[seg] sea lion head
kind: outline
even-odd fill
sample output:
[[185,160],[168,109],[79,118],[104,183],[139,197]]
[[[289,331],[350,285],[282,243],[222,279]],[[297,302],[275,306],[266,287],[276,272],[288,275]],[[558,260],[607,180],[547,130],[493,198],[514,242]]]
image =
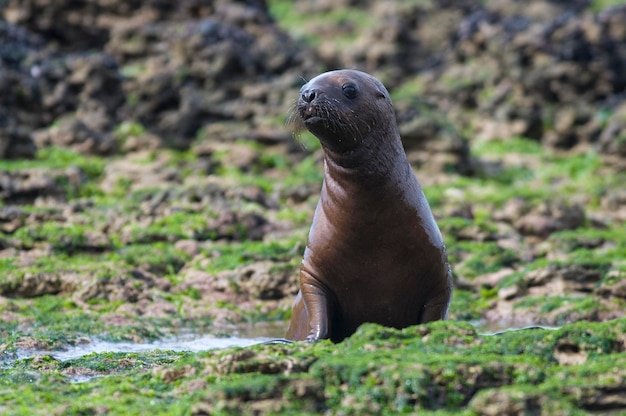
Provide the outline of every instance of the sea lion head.
[[318,75],[302,86],[295,110],[305,127],[318,138],[324,147],[336,153],[343,153],[354,149],[366,141],[390,136],[390,129],[396,129],[395,116],[388,91],[378,79],[364,72],[353,70],[335,70]]

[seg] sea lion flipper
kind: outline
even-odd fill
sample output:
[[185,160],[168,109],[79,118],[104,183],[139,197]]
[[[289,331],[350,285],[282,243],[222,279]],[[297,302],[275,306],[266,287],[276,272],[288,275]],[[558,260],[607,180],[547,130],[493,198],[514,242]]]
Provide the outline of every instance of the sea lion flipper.
[[329,329],[328,320],[329,314],[327,296],[324,289],[314,284],[307,283],[303,283],[301,289],[298,293],[294,302],[293,311],[289,326],[285,337],[290,340],[312,342],[329,337]]
[[440,320],[445,320],[447,317],[448,303],[444,303],[442,304],[425,306],[421,316],[420,323],[425,323]]
[[442,294],[437,297],[430,303],[424,306],[419,321],[421,323],[425,323],[439,320],[443,320],[447,319],[447,315],[449,307],[450,302],[451,294],[447,289]]
[[289,325],[286,332],[285,338],[289,340],[299,341],[305,339],[308,334],[308,315],[302,296],[302,291],[298,291],[297,295],[294,301],[292,314]]
[[329,307],[328,294],[322,286],[312,283],[304,283],[305,279],[303,275],[303,283],[301,289],[303,299],[308,316],[308,326],[309,332],[305,339],[306,342],[315,342],[321,339],[329,338],[330,333],[329,322]]

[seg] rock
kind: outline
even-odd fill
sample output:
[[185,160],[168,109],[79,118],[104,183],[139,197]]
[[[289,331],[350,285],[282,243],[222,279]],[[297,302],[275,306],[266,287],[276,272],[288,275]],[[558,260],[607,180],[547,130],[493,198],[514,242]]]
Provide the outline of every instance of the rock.
[[519,218],[514,223],[515,228],[524,235],[532,235],[544,238],[548,237],[552,233],[556,231],[568,230],[577,228],[583,225],[585,221],[585,213],[582,207],[576,204],[572,205],[567,205],[561,202],[547,202]]
[[[152,164],[141,163],[141,157],[146,157],[148,153],[145,149],[144,151],[135,153],[136,158],[125,158],[114,160],[109,160],[105,167],[101,180],[100,186],[103,191],[108,193],[115,192],[124,183],[129,183],[128,193],[143,188],[154,189],[166,189],[173,184],[180,184],[180,178],[176,175],[170,176],[167,166],[169,160],[167,155],[158,153],[157,158]],[[160,205],[163,201],[154,200],[151,205]],[[163,194],[164,197],[170,197],[170,194]],[[146,195],[146,198],[152,197],[154,195]],[[153,207],[147,211],[152,212]]]
[[626,159],[626,102],[623,102],[610,113],[612,113],[606,120],[606,126],[602,131],[599,138],[599,145],[602,153],[607,155],[607,160],[612,163],[617,165],[621,171],[626,171],[626,162],[623,161]]
[[253,170],[255,165],[258,163],[261,155],[260,151],[244,144],[234,143],[218,143],[208,141],[200,142],[195,148],[195,152],[204,155],[210,155],[219,160],[220,165],[227,167],[234,167],[244,172]]
[[[623,94],[626,89],[626,78],[623,70],[626,54],[621,31],[614,29],[617,21],[623,21],[626,9],[622,6],[607,10],[596,18],[583,12],[584,7],[566,8],[555,3],[533,2],[522,12],[515,14],[516,5],[500,6],[493,4],[466,15],[458,27],[453,46],[443,59],[440,73],[430,82],[425,82],[425,94],[436,97],[440,107],[451,115],[457,128],[469,127],[482,139],[503,138],[519,135],[543,141],[549,147],[586,149],[593,146],[608,155],[616,151],[603,136],[611,136],[618,127],[605,125],[598,115],[598,107],[607,109],[609,115],[623,100]],[[540,5],[545,13],[530,12]],[[476,112],[481,115],[477,123],[473,122]]]
[[292,270],[282,270],[273,262],[262,262],[243,268],[237,275],[235,281],[254,298],[263,300],[280,299],[291,295],[294,274]]
[[614,297],[622,299],[626,299],[626,272],[618,269],[613,269],[615,270],[610,270],[601,285],[594,290],[596,294],[605,298]]
[[10,206],[4,206],[0,208],[0,228],[4,233],[11,234],[24,225],[29,214],[18,206],[8,205]]
[[42,130],[34,134],[36,144],[40,147],[52,146],[65,147],[71,148],[79,153],[92,154],[112,154],[116,149],[116,142],[114,137],[109,133],[104,133],[91,129],[83,120],[75,119],[73,116],[68,119],[60,120],[58,124],[47,130]]
[[601,197],[601,206],[606,216],[612,217],[619,221],[623,221],[626,220],[626,189],[614,189],[610,191],[612,192],[606,194]]
[[475,169],[469,153],[468,141],[443,117],[434,109],[422,104],[413,102],[413,100],[396,100],[393,105],[396,110],[401,138],[409,161],[414,165],[435,172],[456,172],[462,174],[471,174]]
[[526,214],[531,210],[531,206],[527,201],[522,198],[513,198],[506,201],[503,207],[493,213],[493,219],[499,221],[503,221],[511,224]]
[[71,293],[79,284],[81,277],[76,273],[66,273],[60,272],[41,272],[35,273],[31,272],[27,272],[22,275],[18,274],[10,276],[0,285],[0,295],[15,298],[27,298],[36,297],[49,294],[55,295],[61,293]]
[[561,339],[555,347],[554,353],[554,357],[560,365],[578,365],[583,364],[587,361],[588,357],[588,353],[577,344],[564,339]]
[[195,240],[179,240],[175,243],[174,247],[178,250],[182,251],[192,257],[196,256],[200,250],[200,243]]
[[161,144],[161,142],[158,136],[150,134],[146,134],[138,136],[130,136],[126,138],[123,142],[121,149],[124,153],[137,152],[148,150],[155,150],[159,148]]
[[549,266],[543,269],[534,270],[526,274],[524,281],[524,286],[529,288],[528,293],[539,296],[540,295],[556,296],[560,295],[577,294],[588,294],[593,292],[597,284],[602,278],[602,274],[596,268],[586,268],[582,266],[574,265],[569,266]]
[[[45,12],[37,13],[40,3],[10,1],[0,10],[10,23],[0,24],[0,37],[8,47],[0,50],[0,57],[12,67],[8,72],[0,71],[0,88],[7,91],[0,98],[0,110],[7,108],[7,116],[0,120],[0,157],[33,157],[35,149],[31,135],[35,132],[38,146],[69,146],[80,152],[109,154],[119,149],[113,133],[120,121],[130,119],[144,126],[147,138],[140,143],[136,139],[125,141],[122,150],[131,151],[142,145],[154,146],[156,137],[159,144],[187,149],[200,128],[215,122],[240,121],[244,123],[245,137],[263,142],[282,142],[290,138],[281,124],[268,123],[269,118],[282,116],[291,100],[291,87],[302,73],[296,68],[310,60],[311,53],[300,47],[276,27],[263,2],[234,3],[222,1],[207,3],[200,0],[189,0],[170,5],[164,3],[138,1],[105,3],[92,1],[79,5],[63,0],[46,3]],[[82,53],[83,50],[103,50],[108,52]],[[34,32],[29,32],[12,24],[19,24]]]
[[34,157],[36,149],[30,135],[33,125],[37,126],[42,121],[39,112],[40,108],[33,74],[29,72],[24,62],[30,55],[38,53],[45,43],[43,39],[27,30],[4,21],[0,21],[0,89],[2,93],[0,97],[0,159],[9,159],[30,158]]
[[[264,138],[262,122],[256,123],[256,119],[265,120],[272,114],[276,116],[284,114],[290,100],[287,85],[291,86],[298,75],[290,72],[290,68],[300,65],[308,58],[306,53],[275,27],[266,9],[257,5],[230,4],[226,2],[216,2],[209,16],[193,20],[187,19],[184,23],[173,21],[120,25],[113,28],[107,48],[129,71],[136,67],[142,69],[128,78],[127,87],[137,97],[127,108],[129,114],[153,133],[170,137],[165,143],[180,148],[187,148],[200,128],[211,128],[212,123],[233,122],[244,122],[243,135],[235,138],[247,137]],[[278,129],[274,134],[282,140],[289,136]],[[163,50],[172,51],[164,55]],[[256,134],[249,134],[259,128]]]
[[218,217],[208,221],[207,237],[216,240],[220,239],[237,240],[242,240],[246,239],[255,240],[261,240],[265,234],[269,231],[270,224],[261,214],[255,213],[244,213],[236,211],[221,212]]
[[37,148],[34,143],[30,135],[24,135],[24,132],[14,128],[4,128],[0,127],[0,159],[30,159],[35,157]]
[[[373,73],[392,89],[399,85],[404,77],[437,64],[440,58],[440,51],[445,50],[449,40],[464,16],[480,6],[479,1],[469,0],[453,3],[426,3],[422,2],[410,3],[398,1],[382,2],[367,0],[356,2],[344,2],[342,6],[353,13],[339,26],[321,17],[340,6],[337,2],[302,1],[297,4],[298,12],[305,14],[310,18],[304,23],[306,33],[319,39],[318,51],[327,68],[357,68]],[[354,39],[346,49],[338,39]],[[369,24],[354,24],[353,19],[366,19]]]
[[69,177],[74,175],[71,169],[67,171],[59,170],[46,171],[35,169],[26,169],[21,171],[9,172],[0,172],[0,200],[6,203],[31,203],[40,197],[51,197],[64,199],[66,191],[59,183],[56,179],[60,178],[64,178],[67,183],[72,183]]
[[569,400],[564,399],[554,400],[543,392],[538,392],[510,389],[501,389],[487,389],[480,391],[477,395],[473,397],[468,406],[475,413],[482,416],[515,415],[523,415],[527,414],[565,416],[570,415],[575,411]]
[[[97,276],[93,276],[79,280],[80,284],[75,286],[72,291],[74,298],[82,302],[97,299],[103,299],[111,302],[118,301],[122,301],[134,304],[147,299],[153,301],[151,291],[158,286],[161,291],[169,292],[169,283],[162,282],[155,276],[145,270],[139,269],[123,270],[118,275],[108,278],[97,278]],[[172,312],[172,306],[167,303],[161,305],[157,302],[153,306],[151,301],[137,306],[130,305],[127,307],[135,311],[135,314],[139,310],[141,314],[154,306],[154,311],[158,310],[165,311],[164,315]],[[122,313],[124,309],[119,309],[118,312]]]

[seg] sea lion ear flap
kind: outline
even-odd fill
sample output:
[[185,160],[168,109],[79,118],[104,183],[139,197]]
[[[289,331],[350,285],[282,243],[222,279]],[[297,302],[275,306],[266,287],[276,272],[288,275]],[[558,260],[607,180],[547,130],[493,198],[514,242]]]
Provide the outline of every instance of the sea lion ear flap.
[[375,93],[377,98],[382,98],[387,99],[390,103],[391,101],[390,95],[389,93],[385,86],[380,81],[376,80],[375,85],[376,93]]
[[377,89],[375,95],[376,93],[376,98],[385,100],[389,106],[393,106],[391,98],[389,92],[385,89],[387,88],[382,87],[382,89],[380,88]]

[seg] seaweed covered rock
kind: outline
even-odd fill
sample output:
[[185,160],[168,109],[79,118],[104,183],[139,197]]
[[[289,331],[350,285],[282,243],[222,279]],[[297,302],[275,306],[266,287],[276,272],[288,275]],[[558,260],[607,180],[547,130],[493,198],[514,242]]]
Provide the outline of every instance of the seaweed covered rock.
[[[244,123],[248,139],[267,138],[279,142],[289,138],[282,123],[273,121],[283,117],[290,105],[292,89],[302,75],[311,75],[299,68],[311,65],[312,52],[302,48],[277,28],[264,2],[208,2],[190,0],[172,4],[154,1],[110,2],[88,1],[79,5],[69,1],[49,2],[43,10],[38,2],[6,2],[0,9],[6,20],[1,23],[8,43],[2,56],[11,66],[11,71],[1,74],[0,85],[6,91],[0,104],[7,109],[7,115],[0,119],[0,133],[9,137],[0,149],[2,156],[34,155],[35,143],[39,148],[51,145],[69,146],[81,152],[103,154],[133,148],[118,128],[122,121],[134,120],[147,134],[156,134],[160,143],[186,149],[202,127],[225,123],[227,132],[231,123]],[[233,140],[242,136],[231,133],[222,139]],[[154,139],[140,141],[152,146]]]
[[[46,50],[42,38],[2,21],[2,28],[7,38],[5,45],[6,51],[14,51],[3,55],[4,70],[0,71],[0,87],[3,91],[0,106],[3,110],[0,122],[0,156],[13,158],[34,156],[36,148],[51,145],[72,147],[85,153],[104,154],[111,153],[115,148],[115,141],[111,132],[116,123],[117,110],[124,101],[121,78],[116,63],[110,56],[101,53],[55,56]],[[60,122],[62,118],[73,119],[71,123]]]
[[[94,48],[102,48],[110,38],[110,32],[113,27],[120,24],[130,24],[164,20],[181,21],[211,15],[218,8],[229,2],[221,1],[185,0],[173,3],[154,0],[109,1],[89,0],[78,3],[70,0],[52,1],[24,0],[11,0],[2,5],[2,16],[11,23],[20,25],[49,39],[55,46],[66,52],[76,51]],[[266,6],[262,0],[231,2],[231,17],[245,17],[251,15],[251,10],[262,9]]]
[[27,56],[38,52],[44,45],[43,39],[35,34],[25,29],[0,20],[0,91],[3,91],[0,95],[0,159],[32,158],[36,149],[31,136],[32,126],[41,125],[43,122],[39,113],[40,108],[33,74],[29,74],[28,69],[23,63]]
[[374,72],[390,89],[398,86],[405,77],[433,66],[441,59],[441,51],[447,47],[449,39],[465,16],[479,7],[481,2],[473,0],[456,1],[414,2],[392,1],[381,2],[368,0],[324,1],[305,0],[297,2],[294,6],[298,14],[307,16],[302,22],[298,22],[300,32],[305,32],[304,38],[314,43],[321,59],[327,68],[358,68],[368,72]]
[[[194,414],[216,411],[257,411],[269,408],[272,412],[287,414],[305,410],[367,414],[470,410],[476,414],[584,414],[590,411],[623,411],[624,373],[623,331],[624,319],[601,324],[568,325],[556,330],[532,329],[505,332],[498,335],[480,335],[468,324],[440,322],[398,330],[365,324],[352,337],[337,345],[331,344],[275,346],[259,346],[246,350],[223,351],[206,358],[202,364],[204,374],[219,375],[225,380],[206,387],[205,394],[195,406]],[[194,373],[178,378],[176,382],[191,386],[196,377]],[[256,375],[252,381],[240,377],[247,373]]]
[[[169,21],[130,25],[121,25],[115,28],[107,48],[124,66],[124,72],[129,77],[125,88],[134,95],[127,107],[129,114],[150,130],[164,136],[176,147],[187,147],[200,128],[208,125],[244,121],[247,130],[252,131],[267,124],[268,119],[282,116],[288,108],[291,100],[290,90],[301,74],[293,69],[305,66],[307,53],[274,25],[266,9],[225,3],[218,3],[212,13],[206,17],[181,23]],[[231,140],[240,137],[230,136]]]
[[[505,15],[492,10],[482,10],[469,15],[462,22],[441,68],[441,73],[435,76],[430,90],[461,125],[471,126],[477,137],[485,139],[523,136],[540,140],[549,147],[564,149],[593,147],[610,155],[618,151],[607,136],[614,137],[615,133],[610,133],[607,121],[618,109],[626,89],[626,52],[622,31],[615,29],[616,21],[623,22],[626,15],[624,5],[595,15],[577,9],[562,11],[549,19],[536,19],[526,14]],[[481,116],[471,121],[466,112],[477,113]],[[610,132],[620,128],[612,124]]]
[[[620,166],[622,159],[620,108],[626,88],[626,53],[623,29],[626,13],[624,6],[609,8],[599,13],[591,13],[588,2],[533,1],[521,3],[513,1],[497,2],[381,2],[361,1],[327,2],[300,1],[292,7],[300,20],[295,20],[293,32],[315,47],[320,60],[329,68],[360,68],[375,73],[392,91],[401,94],[399,113],[403,134],[412,142],[415,130],[435,132],[427,147],[449,145],[448,151],[427,149],[428,158],[414,154],[413,163],[422,166],[424,161],[463,173],[475,172],[475,167],[463,147],[475,140],[501,139],[516,136],[533,138],[551,148],[582,151],[592,148],[602,153],[613,164]],[[424,106],[446,115],[448,126],[418,114]],[[462,141],[450,134],[451,127],[464,135]],[[416,103],[418,97],[428,104]]]

